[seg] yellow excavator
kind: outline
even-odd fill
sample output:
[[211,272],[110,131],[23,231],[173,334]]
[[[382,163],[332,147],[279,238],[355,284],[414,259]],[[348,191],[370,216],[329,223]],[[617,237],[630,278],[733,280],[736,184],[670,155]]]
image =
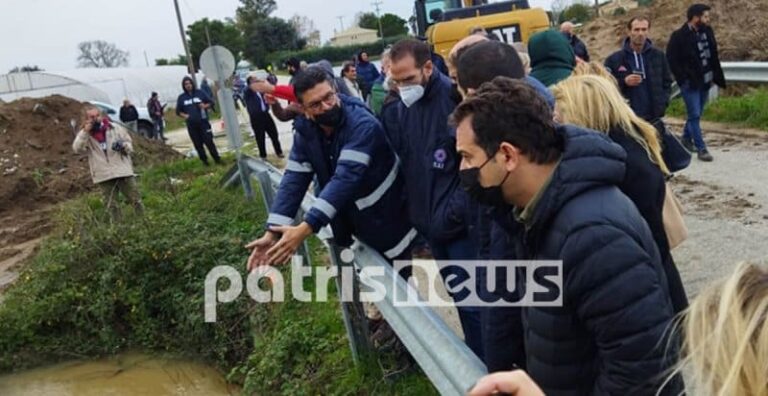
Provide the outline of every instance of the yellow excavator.
[[456,43],[476,30],[483,29],[488,33],[496,36],[499,40],[507,43],[520,42],[527,43],[528,39],[533,33],[550,28],[550,20],[548,14],[542,8],[530,8],[528,0],[516,0],[491,3],[486,0],[415,0],[415,9],[417,34],[426,38],[433,47],[435,52],[445,57]]

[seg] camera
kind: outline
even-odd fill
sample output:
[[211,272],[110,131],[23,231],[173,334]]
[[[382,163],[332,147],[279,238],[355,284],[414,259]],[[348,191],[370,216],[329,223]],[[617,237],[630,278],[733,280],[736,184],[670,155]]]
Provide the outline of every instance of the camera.
[[112,150],[118,152],[122,154],[126,154],[125,150],[125,146],[123,142],[124,141],[119,140],[112,143]]

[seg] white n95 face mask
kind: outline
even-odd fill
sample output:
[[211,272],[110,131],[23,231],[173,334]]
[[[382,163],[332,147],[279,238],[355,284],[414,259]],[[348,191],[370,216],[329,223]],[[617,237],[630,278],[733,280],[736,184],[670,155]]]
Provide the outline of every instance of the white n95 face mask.
[[415,84],[417,85],[412,85],[400,87],[399,91],[402,102],[404,103],[406,107],[410,107],[424,96],[425,90],[423,86],[419,84]]

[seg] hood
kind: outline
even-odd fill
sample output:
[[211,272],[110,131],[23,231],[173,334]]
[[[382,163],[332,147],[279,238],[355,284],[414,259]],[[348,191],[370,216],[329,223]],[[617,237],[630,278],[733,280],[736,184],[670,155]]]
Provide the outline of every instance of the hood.
[[323,59],[317,62],[316,62],[309,66],[321,68],[324,71],[330,76],[334,77],[333,68],[332,64],[327,60]]
[[559,32],[552,29],[534,34],[530,39],[528,45],[530,59],[532,68],[531,75],[547,86],[553,85],[570,75],[576,64],[575,55],[569,41]]
[[[630,40],[629,36],[624,39],[623,45],[623,49],[628,52],[632,53],[634,51],[631,46]],[[646,39],[644,46],[641,52],[642,53],[644,53],[650,49],[653,45],[652,41],[650,39]]]
[[357,58],[358,63],[363,64],[367,64],[370,62],[368,61],[363,61],[362,58],[362,54],[365,53],[369,55],[370,58],[370,53],[368,53],[368,51],[363,50],[358,53]]
[[622,147],[612,142],[607,135],[593,131],[569,125],[561,126],[556,131],[564,137],[564,151],[559,164],[555,170],[550,183],[534,210],[532,221],[534,232],[546,227],[549,222],[569,200],[586,191],[603,186],[618,185],[624,179],[626,154]]
[[193,79],[191,77],[187,76],[185,76],[182,81],[182,89],[185,93],[186,92],[188,91],[184,90],[184,85],[186,81],[188,81],[192,83],[192,91],[196,90],[196,86]]

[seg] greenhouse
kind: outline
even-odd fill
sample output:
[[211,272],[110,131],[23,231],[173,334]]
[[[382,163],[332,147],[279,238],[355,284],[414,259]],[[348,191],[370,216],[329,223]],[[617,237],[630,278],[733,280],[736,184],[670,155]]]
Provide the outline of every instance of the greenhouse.
[[171,106],[175,106],[176,98],[181,92],[181,80],[187,73],[187,66],[160,66],[156,67],[132,68],[85,68],[66,71],[48,71],[15,73],[0,75],[0,99],[7,102],[24,97],[42,97],[58,94],[82,101],[99,101],[119,106],[126,97],[136,106],[144,106],[149,98],[151,92],[158,92],[161,102],[166,102]]

